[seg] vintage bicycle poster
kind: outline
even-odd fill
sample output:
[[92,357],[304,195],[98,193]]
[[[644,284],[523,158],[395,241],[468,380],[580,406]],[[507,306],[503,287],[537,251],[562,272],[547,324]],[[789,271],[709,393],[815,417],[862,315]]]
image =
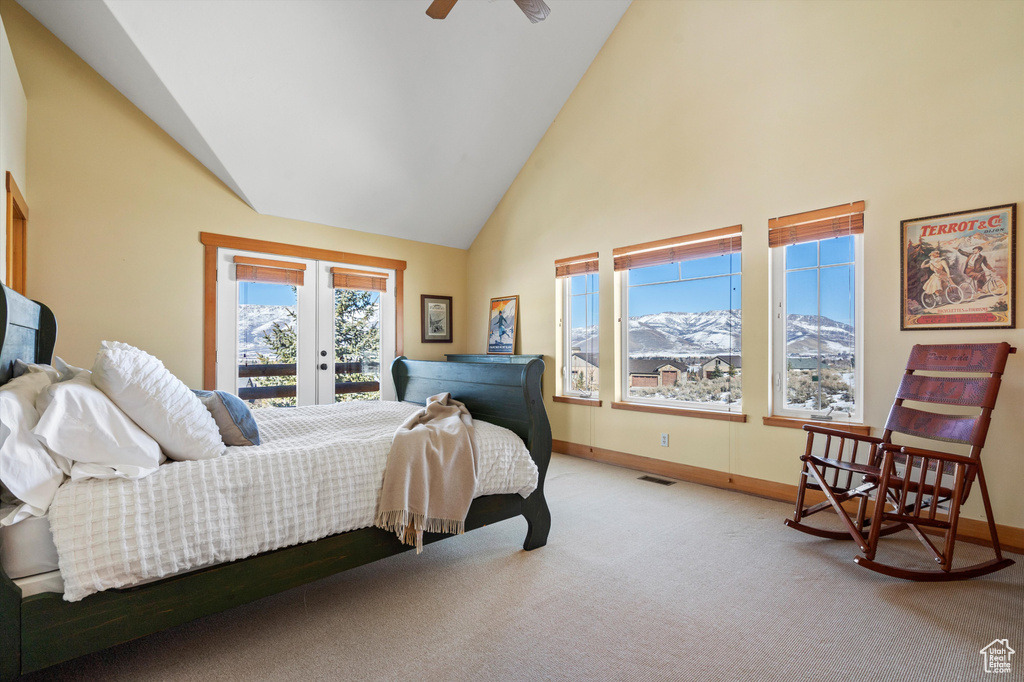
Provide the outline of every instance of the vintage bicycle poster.
[[999,206],[901,221],[901,330],[939,329],[1015,328],[1015,298],[1016,204]]

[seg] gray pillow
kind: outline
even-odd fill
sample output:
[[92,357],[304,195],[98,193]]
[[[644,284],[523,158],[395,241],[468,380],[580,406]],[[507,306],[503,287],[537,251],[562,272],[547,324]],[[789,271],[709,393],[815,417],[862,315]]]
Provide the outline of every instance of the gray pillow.
[[247,404],[233,394],[223,391],[192,390],[212,415],[220,432],[224,444],[230,446],[248,446],[261,444],[257,424]]

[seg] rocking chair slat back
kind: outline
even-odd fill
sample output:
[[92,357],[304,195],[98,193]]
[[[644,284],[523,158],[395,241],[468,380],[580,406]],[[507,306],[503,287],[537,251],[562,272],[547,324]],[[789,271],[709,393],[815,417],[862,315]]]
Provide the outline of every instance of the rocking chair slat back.
[[969,378],[912,374],[905,374],[897,392],[897,399],[969,407],[994,407],[996,391],[990,390],[994,379],[989,377],[979,378]]
[[968,416],[939,414],[911,408],[896,403],[891,409],[885,427],[888,432],[895,432],[935,440],[972,445],[976,444],[976,438],[980,431],[979,427],[985,419],[983,415]]
[[970,372],[1002,374],[1005,368],[1009,343],[999,343],[997,344],[964,344],[926,345],[918,344],[913,347],[907,366],[907,370]]

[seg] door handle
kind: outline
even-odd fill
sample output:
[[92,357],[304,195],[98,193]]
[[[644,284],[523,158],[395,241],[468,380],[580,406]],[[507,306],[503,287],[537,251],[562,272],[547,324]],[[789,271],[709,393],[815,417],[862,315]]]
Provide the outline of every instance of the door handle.
[[322,370],[327,370],[328,368],[328,364],[326,363],[322,363],[319,365],[319,369]]

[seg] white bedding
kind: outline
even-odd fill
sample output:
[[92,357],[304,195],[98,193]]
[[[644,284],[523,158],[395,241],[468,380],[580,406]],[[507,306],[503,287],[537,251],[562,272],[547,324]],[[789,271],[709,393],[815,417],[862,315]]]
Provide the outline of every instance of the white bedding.
[[[63,484],[51,504],[49,517],[64,582],[64,599],[75,602],[92,593],[245,557],[372,525],[392,437],[397,427],[419,406],[382,401],[254,411],[262,441],[261,446],[231,447],[220,458],[165,464],[158,472],[140,480],[84,480]],[[525,497],[537,487],[538,472],[522,441],[513,432],[475,419],[479,465],[476,495],[517,493]]]

